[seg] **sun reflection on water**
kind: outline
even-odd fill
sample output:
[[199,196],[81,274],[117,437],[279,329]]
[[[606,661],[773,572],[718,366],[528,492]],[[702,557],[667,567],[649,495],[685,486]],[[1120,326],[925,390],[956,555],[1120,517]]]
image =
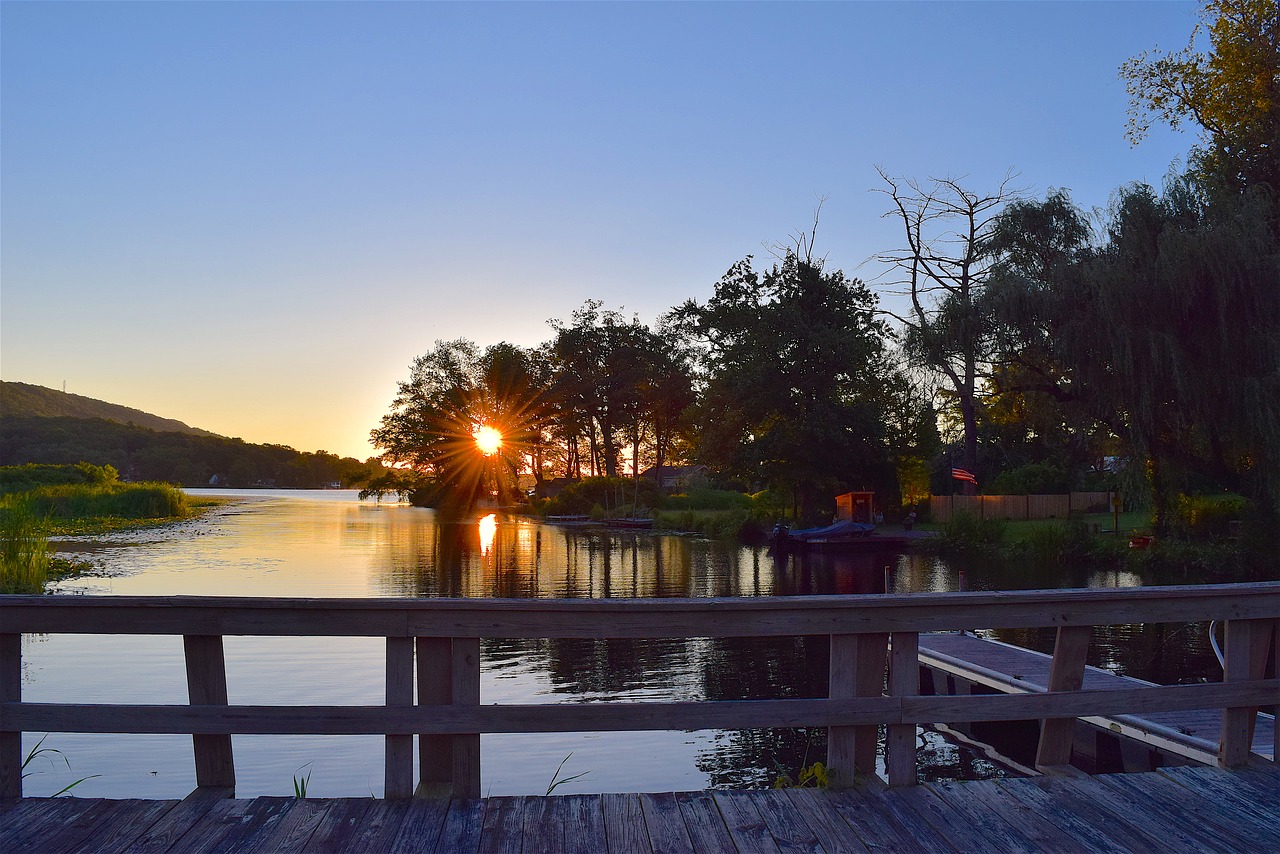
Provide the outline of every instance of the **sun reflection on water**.
[[480,543],[482,553],[486,556],[490,553],[496,534],[496,514],[491,513],[481,518],[478,523]]

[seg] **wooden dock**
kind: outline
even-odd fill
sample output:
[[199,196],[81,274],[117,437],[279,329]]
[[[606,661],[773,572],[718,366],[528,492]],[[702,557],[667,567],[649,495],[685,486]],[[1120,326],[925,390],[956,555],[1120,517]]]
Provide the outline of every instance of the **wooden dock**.
[[1180,767],[1149,773],[934,783],[904,789],[860,788],[840,792],[806,789],[429,800],[226,798],[226,790],[202,790],[182,801],[96,800],[70,798],[9,800],[0,805],[0,851],[67,852],[415,852],[762,852],[968,851],[1043,852],[1138,851],[1186,852],[1280,850],[1280,772],[1273,768],[1241,771]]
[[[926,684],[924,693],[950,694],[969,693],[961,683],[1007,694],[1042,693],[1048,689],[1053,656],[968,633],[931,633],[919,635],[920,664],[924,672],[932,671],[933,686]],[[1216,763],[1222,734],[1223,716],[1219,710],[1180,710],[1124,714],[1084,716],[1080,719],[1083,724],[1148,747],[1165,755],[1208,765]],[[1154,687],[1152,683],[1089,666],[1084,668],[1082,690],[1104,691]],[[1271,714],[1257,713],[1250,753],[1264,759],[1275,759],[1275,720]]]

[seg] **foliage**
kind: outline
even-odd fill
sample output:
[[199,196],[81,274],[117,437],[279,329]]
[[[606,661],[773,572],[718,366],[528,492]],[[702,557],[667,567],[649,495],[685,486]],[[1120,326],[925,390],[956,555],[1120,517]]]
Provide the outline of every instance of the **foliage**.
[[642,510],[658,507],[663,500],[660,490],[653,481],[645,478],[590,477],[567,485],[561,493],[543,506],[545,515],[563,515],[586,514],[592,512],[594,507],[600,507],[601,517],[637,514]]
[[[1204,171],[1239,188],[1265,183],[1280,193],[1280,17],[1275,0],[1203,0],[1200,18],[1184,49],[1167,53],[1146,51],[1124,63],[1119,70],[1131,98],[1127,136],[1135,144],[1146,136],[1153,116],[1176,129],[1186,120],[1202,128],[1206,147],[1197,154]],[[1198,35],[1206,32],[1211,47],[1207,53],[1195,49]]]
[[822,263],[790,253],[762,275],[753,270],[751,257],[735,264],[716,285],[713,297],[705,305],[690,300],[671,312],[670,322],[699,347],[706,388],[691,417],[697,428],[696,458],[718,472],[741,477],[793,493],[807,511],[850,484],[867,484],[886,489],[893,488],[892,468],[884,433],[882,407],[877,397],[888,369],[884,355],[885,325],[875,317],[876,299],[861,281],[823,270]]
[[1070,484],[1067,472],[1060,466],[1050,463],[1034,463],[1001,472],[985,489],[989,494],[1020,495],[1064,494],[1070,490]]
[[735,539],[751,542],[763,537],[765,528],[760,517],[745,509],[717,510],[688,510],[665,510],[655,513],[654,520],[656,529],[687,533],[701,533],[712,539]]
[[[24,759],[20,769],[23,780],[35,772],[26,771],[32,761],[39,757],[44,757],[52,763],[55,756],[63,761],[67,768],[72,768],[68,759],[59,749],[43,746],[48,737],[46,732],[32,748]],[[69,792],[74,788],[87,780],[102,776],[96,774],[83,777],[68,784],[49,797],[58,797]]]
[[40,594],[48,580],[50,561],[47,538],[36,516],[25,505],[20,504],[0,510],[0,594]]
[[1169,527],[1172,534],[1188,539],[1224,539],[1231,534],[1230,522],[1240,522],[1251,514],[1250,504],[1243,496],[1233,495],[1203,496],[1180,495],[1173,507]]
[[827,788],[829,784],[829,778],[826,766],[820,761],[800,769],[797,780],[793,781],[791,777],[784,773],[779,775],[772,784],[773,789],[792,788]]
[[34,463],[68,465],[87,460],[105,469],[112,468],[131,481],[160,481],[190,486],[208,486],[215,475],[220,486],[243,487],[320,488],[336,482],[348,485],[371,476],[383,467],[375,460],[364,462],[319,451],[305,454],[283,445],[260,445],[216,436],[158,431],[96,418],[9,416],[0,419],[0,467]]
[[560,786],[588,775],[591,771],[586,771],[564,778],[560,778],[560,773],[566,763],[573,754],[572,750],[561,762],[554,773],[552,778],[545,792],[545,796],[551,796],[556,788]]
[[1073,518],[1063,522],[1038,525],[1030,528],[1017,540],[1009,544],[1006,554],[1011,557],[1033,560],[1042,563],[1065,563],[1073,561],[1094,562],[1116,557],[1118,553],[1118,547],[1125,547],[1116,536],[1111,536],[1105,540],[1095,537],[1084,520]]
[[107,484],[118,482],[118,472],[113,466],[99,466],[81,462],[74,465],[60,465],[29,463],[13,466],[0,466],[0,495],[31,491],[41,486],[71,484]]
[[705,488],[691,488],[686,493],[663,496],[660,501],[661,508],[665,510],[715,510],[752,509],[754,502],[751,496],[736,491]]
[[940,526],[936,536],[923,540],[921,544],[936,552],[952,554],[975,554],[994,553],[1002,546],[1007,526],[1003,520],[991,519],[981,519],[963,511],[953,513],[950,520]]
[[95,485],[85,484],[41,487],[21,495],[8,497],[10,504],[20,503],[37,516],[53,519],[79,519],[101,517],[136,519],[182,518],[191,513],[186,493],[168,484],[156,483],[125,484],[121,482]]
[[306,798],[310,780],[312,774],[312,770],[308,770],[305,776],[298,776],[303,769],[306,768],[312,763],[308,763],[295,771],[292,780],[294,793],[294,797],[300,799]]

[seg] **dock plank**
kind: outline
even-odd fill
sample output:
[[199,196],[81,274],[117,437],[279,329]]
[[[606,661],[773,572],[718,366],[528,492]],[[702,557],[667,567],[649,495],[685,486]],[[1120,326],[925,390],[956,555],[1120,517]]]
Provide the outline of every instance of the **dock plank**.
[[[1262,763],[1247,771],[1184,767],[1121,775],[1028,778],[930,784],[902,789],[732,791],[542,797],[525,796],[453,801],[413,800],[259,798],[235,800],[197,793],[182,802],[78,799],[27,799],[0,813],[0,850],[44,853],[122,850],[125,846],[186,852],[401,852],[554,851],[574,854],[750,851],[931,852],[988,851],[1060,854],[1100,851],[1222,852],[1280,850],[1280,770]],[[178,833],[173,816],[186,812],[187,822]]]
[[870,851],[855,832],[833,807],[825,794],[812,789],[791,788],[782,791],[792,806],[817,837],[826,851],[859,854]]
[[639,797],[652,851],[656,854],[675,854],[692,850],[692,843],[681,810],[674,793],[641,793]]
[[322,817],[311,836],[302,849],[307,854],[329,854],[345,850],[349,845],[372,802],[370,798],[344,798],[332,800],[330,807]]
[[565,826],[564,831],[564,854],[596,854],[607,850],[608,845],[601,799],[599,795],[566,795],[561,798],[564,805]]
[[723,851],[733,851],[733,843],[716,802],[709,792],[679,792],[676,797],[694,850],[702,852]]
[[748,793],[718,791],[714,793],[715,801],[724,819],[729,835],[739,851],[764,852],[778,852],[780,848],[773,838],[760,813],[756,808]]
[[[966,815],[975,825],[987,827],[1000,850],[1040,852],[1044,854],[1077,854],[1090,850],[1044,819],[1039,812],[1011,795],[992,780],[964,782],[931,782],[926,785],[945,799],[954,808]],[[996,819],[1002,824],[993,827],[988,825]]]
[[167,851],[202,817],[219,802],[232,798],[234,790],[224,787],[198,787],[169,810],[128,847],[127,854],[154,854]]
[[601,801],[608,848],[609,852],[649,851],[648,833],[645,824],[643,811],[638,794],[604,794]]
[[478,851],[483,830],[485,811],[485,802],[479,799],[457,799],[450,803],[437,839],[435,852],[463,852]]
[[780,850],[784,852],[823,852],[824,848],[817,834],[794,807],[790,800],[782,790],[765,790],[751,793],[752,799],[768,830]]
[[333,802],[316,799],[298,799],[284,817],[270,832],[260,836],[256,842],[244,850],[252,852],[278,852],[280,854],[302,851],[305,847],[328,811]]
[[409,803],[396,836],[388,847],[389,854],[404,854],[410,852],[431,851],[435,849],[449,806],[449,802],[438,799],[413,799]]
[[479,850],[483,854],[521,854],[524,818],[523,797],[494,797],[485,799],[484,818]]

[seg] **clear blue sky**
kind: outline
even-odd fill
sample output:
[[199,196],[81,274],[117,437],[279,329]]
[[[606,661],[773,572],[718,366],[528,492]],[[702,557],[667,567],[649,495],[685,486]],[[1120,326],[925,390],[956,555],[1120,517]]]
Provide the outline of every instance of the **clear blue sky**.
[[973,189],[992,189],[1010,168],[1033,193],[1066,186],[1083,207],[1105,205],[1112,190],[1130,180],[1158,182],[1195,139],[1160,129],[1135,149],[1123,137],[1127,98],[1116,67],[1145,48],[1183,46],[1196,19],[1190,2],[706,3],[7,3],[0,4],[0,375],[140,408],[224,434],[364,457],[373,452],[366,441],[414,357],[442,338],[535,345],[551,335],[547,323],[595,297],[648,321],[688,297],[704,299],[731,263],[808,225],[818,196],[827,196],[817,244],[829,263],[870,281],[881,272],[868,258],[900,243],[879,193],[876,164],[895,175],[967,177]]

